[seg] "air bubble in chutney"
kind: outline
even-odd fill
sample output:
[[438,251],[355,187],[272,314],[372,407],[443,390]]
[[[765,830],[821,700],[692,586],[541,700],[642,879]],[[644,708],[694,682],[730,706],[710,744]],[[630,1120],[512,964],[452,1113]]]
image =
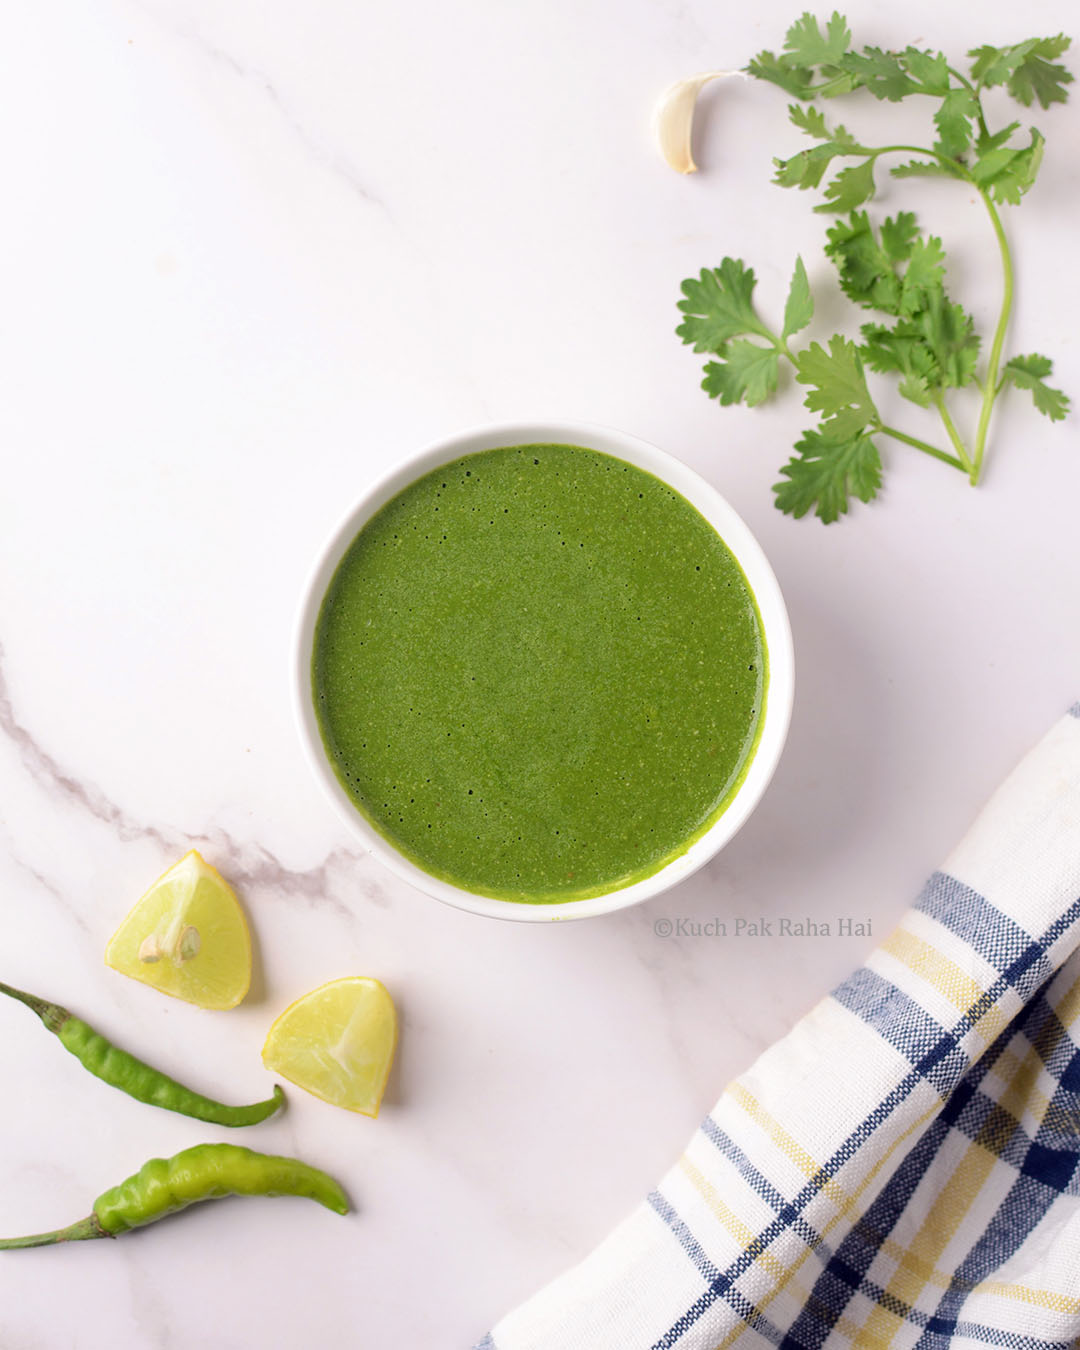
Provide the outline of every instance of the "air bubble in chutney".
[[[406,487],[359,530],[331,581],[317,621],[312,668],[315,707],[326,751],[347,794],[375,829],[427,873],[479,894],[525,903],[549,903],[604,894],[652,874],[686,850],[722,813],[741,781],[756,745],[767,694],[767,655],[756,601],[737,562],[718,534],[690,503],[652,475],[602,453],[565,444],[493,448],[441,467]],[[443,529],[433,538],[415,528],[438,509]],[[383,805],[392,790],[401,794],[392,809]]]

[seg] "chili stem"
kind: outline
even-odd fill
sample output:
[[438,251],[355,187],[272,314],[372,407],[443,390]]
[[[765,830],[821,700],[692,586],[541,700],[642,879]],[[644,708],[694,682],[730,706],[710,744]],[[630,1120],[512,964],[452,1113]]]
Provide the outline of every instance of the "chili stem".
[[71,1241],[87,1240],[113,1236],[104,1231],[94,1213],[88,1217],[66,1228],[49,1232],[12,1239],[0,1239],[0,1250],[20,1249],[50,1245]]
[[56,1033],[71,1016],[67,1010],[0,982],[0,992],[26,1005],[39,1017],[50,1031]]

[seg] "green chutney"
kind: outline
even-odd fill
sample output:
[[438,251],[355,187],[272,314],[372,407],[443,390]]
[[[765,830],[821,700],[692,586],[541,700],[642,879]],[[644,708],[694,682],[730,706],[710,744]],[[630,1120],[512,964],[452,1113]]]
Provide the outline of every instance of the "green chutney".
[[469,455],[416,479],[361,527],[333,576],[317,620],[312,666],[315,707],[326,750],[344,790],[373,827],[424,872],[478,894],[519,902],[553,902],[597,896],[649,876],[688,849],[724,811],[748,767],[762,722],[767,685],[767,658],[758,606],[739,565],[714,528],[683,497],[653,475],[598,451],[562,444],[508,446]]

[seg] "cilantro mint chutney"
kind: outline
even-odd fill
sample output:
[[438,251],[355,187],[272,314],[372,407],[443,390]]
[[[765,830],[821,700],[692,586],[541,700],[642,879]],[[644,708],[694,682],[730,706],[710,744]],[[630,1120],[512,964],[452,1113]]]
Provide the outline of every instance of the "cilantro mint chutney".
[[478,895],[535,905],[604,895],[658,872],[702,836],[730,804],[753,757],[765,710],[769,664],[758,605],[737,560],[711,524],[678,492],[645,470],[600,451],[567,444],[524,444],[480,450],[444,464],[410,483],[364,523],[337,565],[315,622],[310,688],[325,751],[347,796],[380,835],[427,874]]

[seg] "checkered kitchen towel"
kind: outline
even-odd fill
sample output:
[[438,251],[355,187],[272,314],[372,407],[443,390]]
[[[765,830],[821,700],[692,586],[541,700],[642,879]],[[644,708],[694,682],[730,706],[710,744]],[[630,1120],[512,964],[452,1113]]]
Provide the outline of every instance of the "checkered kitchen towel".
[[1080,1341],[1080,716],[1078,704],[1020,764],[897,928],[863,966],[729,1086],[660,1186],[587,1258],[504,1319],[476,1350],[813,1350],[855,1347],[1008,1347],[1012,1350],[1073,1350]]

